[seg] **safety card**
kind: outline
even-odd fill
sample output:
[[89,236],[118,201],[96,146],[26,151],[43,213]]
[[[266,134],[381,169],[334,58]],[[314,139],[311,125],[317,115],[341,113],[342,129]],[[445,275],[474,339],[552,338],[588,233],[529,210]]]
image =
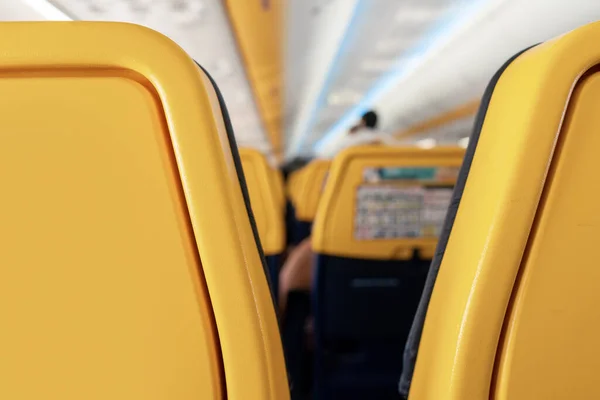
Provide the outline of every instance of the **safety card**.
[[395,167],[393,168],[367,168],[363,170],[363,183],[358,187],[356,195],[355,230],[355,239],[362,240],[427,237],[435,237],[439,236],[452,195],[453,186],[458,174],[458,167]]

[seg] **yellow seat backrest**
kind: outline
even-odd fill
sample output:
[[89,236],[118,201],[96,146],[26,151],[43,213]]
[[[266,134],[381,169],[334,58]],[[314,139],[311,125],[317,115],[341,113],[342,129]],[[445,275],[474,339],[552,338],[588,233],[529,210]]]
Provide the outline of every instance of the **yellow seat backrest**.
[[264,252],[266,256],[281,254],[285,248],[285,225],[283,209],[278,195],[276,186],[278,183],[275,179],[273,170],[269,165],[265,157],[259,151],[252,149],[240,149],[240,156],[245,175],[253,211]]
[[278,204],[279,204],[283,213],[285,211],[286,201],[286,195],[285,191],[286,191],[284,179],[283,174],[279,169],[271,168],[272,174],[273,183]]
[[289,201],[293,204],[296,202],[300,179],[303,173],[304,169],[300,169],[291,173],[288,178],[286,185],[286,196]]
[[441,226],[464,153],[463,149],[454,147],[429,149],[406,147],[362,146],[348,148],[336,156],[331,166],[324,191],[313,226],[312,245],[316,253],[352,258],[391,259],[405,259],[412,258],[414,250],[419,250],[421,258],[428,259],[432,257],[437,240],[437,228]]
[[128,24],[74,22],[70,23],[0,23],[0,139],[0,183],[0,238],[4,245],[0,254],[0,398],[17,400],[46,399],[76,400],[87,399],[157,400],[178,399],[287,399],[287,383],[275,312],[238,177],[239,161],[224,103],[207,75],[174,42],[148,29]]
[[300,221],[311,222],[314,220],[331,162],[330,160],[317,159],[312,161],[303,168],[301,174],[297,177],[298,181],[294,184],[296,189],[293,193],[293,204],[295,208],[296,219]]
[[598,67],[600,63],[600,23],[593,23],[526,51],[511,62],[494,78],[484,99],[465,162],[465,179],[457,185],[462,195],[447,242],[441,247],[441,265],[427,312],[410,394],[410,400],[557,399],[589,399],[598,397],[597,377],[600,373],[600,272],[595,255],[600,241],[598,196],[600,188],[597,172],[600,168],[600,112],[600,78]]

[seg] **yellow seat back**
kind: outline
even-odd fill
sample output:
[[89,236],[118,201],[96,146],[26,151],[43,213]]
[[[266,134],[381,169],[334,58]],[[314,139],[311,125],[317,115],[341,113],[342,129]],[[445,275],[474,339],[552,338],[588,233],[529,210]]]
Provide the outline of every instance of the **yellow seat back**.
[[300,179],[303,173],[304,169],[300,169],[293,172],[289,175],[286,186],[286,196],[290,202],[294,205],[296,203],[298,192]]
[[348,148],[336,156],[331,166],[324,191],[313,226],[312,245],[316,253],[352,258],[393,260],[412,258],[414,250],[418,250],[422,259],[432,258],[437,240],[437,227],[441,225],[464,153],[462,148],[437,148],[428,150],[408,147],[361,146]]
[[266,159],[259,151],[252,149],[240,149],[240,156],[243,167],[253,211],[265,256],[277,255],[282,253],[285,248],[285,224],[283,211],[281,201],[278,197],[277,188],[278,183],[275,179],[275,173],[268,163]]
[[86,399],[160,400],[175,399],[284,399],[289,396],[277,323],[269,290],[238,177],[239,162],[225,106],[208,77],[175,43],[151,30],[127,24],[73,22],[69,23],[0,23],[0,110],[0,182],[0,239],[5,245],[0,252],[0,398],[18,400],[45,399],[77,400]]
[[[396,388],[401,366],[402,347],[407,337],[450,200],[464,153],[462,148],[438,148],[426,150],[419,148],[372,146],[347,148],[334,158],[313,226],[311,243],[316,256],[313,282],[314,302],[316,393],[318,397],[332,393],[341,397],[353,393],[362,398],[385,398]],[[352,343],[351,354],[361,357],[347,357],[348,350],[335,346],[337,342]]]
[[285,189],[286,191],[285,184],[283,174],[279,169],[273,168],[271,170],[272,173],[273,185],[275,189],[276,198],[278,203],[281,208],[282,212],[284,212],[286,204],[286,196]]
[[595,256],[600,238],[596,223],[600,218],[598,203],[600,188],[597,172],[600,168],[600,112],[600,77],[597,66],[600,62],[600,24],[594,23],[526,51],[511,62],[495,77],[484,100],[465,163],[465,179],[459,183],[461,199],[446,240],[440,247],[441,264],[427,313],[410,394],[410,400],[557,399],[589,399],[598,397],[597,377],[600,373],[600,273]]
[[294,184],[296,187],[296,192],[293,192],[294,200],[295,213],[297,221],[312,222],[315,217],[329,168],[331,164],[330,160],[317,159],[312,161],[303,168],[301,174],[297,177],[298,181]]

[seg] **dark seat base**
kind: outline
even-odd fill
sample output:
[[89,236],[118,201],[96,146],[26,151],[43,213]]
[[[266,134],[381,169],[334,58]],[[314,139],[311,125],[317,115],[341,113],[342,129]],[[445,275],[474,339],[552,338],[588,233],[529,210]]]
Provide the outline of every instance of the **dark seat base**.
[[317,399],[398,399],[397,382],[402,369],[402,353],[423,288],[430,262],[416,257],[410,260],[370,260],[318,255],[317,260],[314,304],[315,322],[315,390]]

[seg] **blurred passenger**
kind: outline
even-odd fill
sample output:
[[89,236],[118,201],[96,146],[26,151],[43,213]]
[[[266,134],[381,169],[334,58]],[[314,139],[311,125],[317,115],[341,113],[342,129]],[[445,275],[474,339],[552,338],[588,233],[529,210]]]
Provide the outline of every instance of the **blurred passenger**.
[[390,135],[377,129],[378,125],[378,116],[375,111],[371,110],[362,115],[361,120],[351,128],[345,138],[340,142],[338,146],[340,150],[349,147],[370,144],[393,144],[397,141]]
[[281,312],[284,313],[287,303],[287,299],[289,292],[296,290],[309,290],[312,282],[314,255],[309,237],[303,241],[291,251],[280,273],[279,294],[279,303]]
[[373,131],[377,129],[378,116],[375,111],[371,110],[365,113],[364,113],[359,122],[351,128],[349,132],[352,134],[354,134],[361,130]]

